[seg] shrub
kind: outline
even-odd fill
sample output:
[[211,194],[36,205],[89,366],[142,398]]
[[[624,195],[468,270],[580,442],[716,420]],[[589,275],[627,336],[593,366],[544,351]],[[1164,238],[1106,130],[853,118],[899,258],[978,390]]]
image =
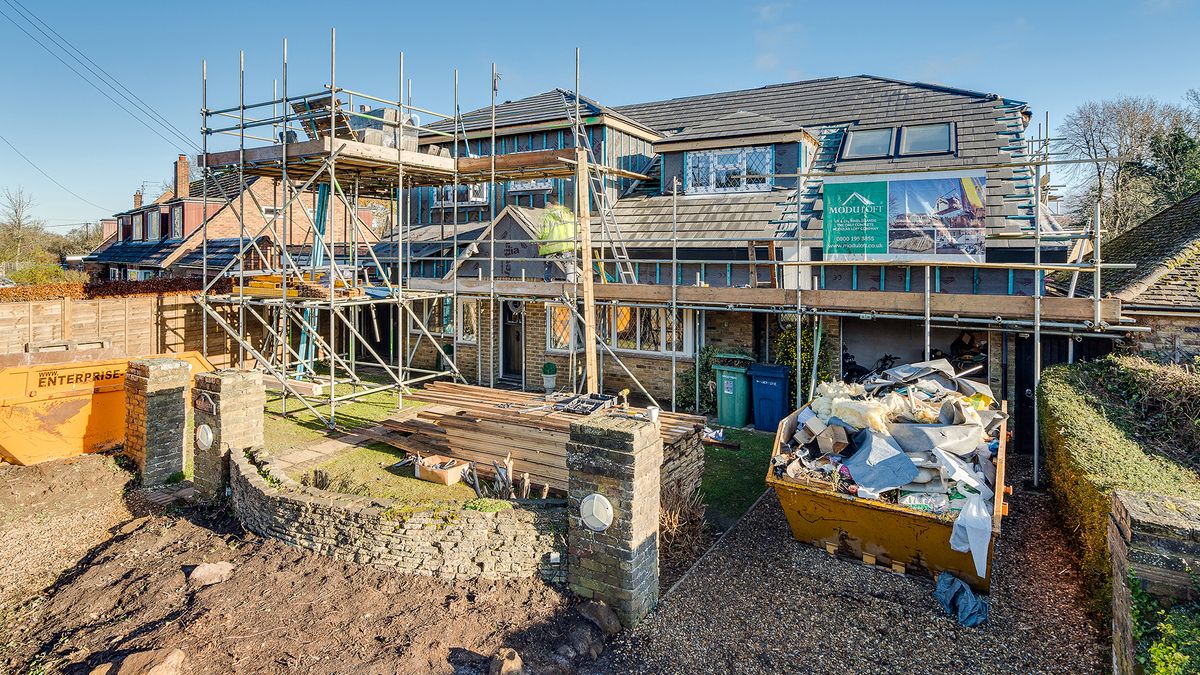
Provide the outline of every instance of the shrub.
[[[1038,394],[1041,413],[1041,429],[1051,493],[1059,506],[1063,524],[1079,550],[1090,609],[1103,618],[1111,612],[1111,570],[1107,540],[1107,530],[1112,491],[1120,489],[1176,496],[1194,495],[1200,488],[1200,476],[1184,465],[1153,451],[1154,444],[1140,444],[1135,430],[1149,431],[1138,422],[1139,416],[1148,414],[1164,405],[1156,396],[1127,391],[1128,378],[1149,377],[1148,373],[1133,375],[1125,369],[1158,368],[1143,359],[1130,364],[1131,357],[1108,357],[1095,362],[1055,366],[1044,370]],[[1151,436],[1161,445],[1172,441],[1155,433]],[[1159,429],[1165,434],[1175,426],[1170,423]]]
[[1180,604],[1164,609],[1155,598],[1145,591],[1139,579],[1131,570],[1129,576],[1132,600],[1131,611],[1137,660],[1146,675],[1181,675],[1188,673],[1200,672],[1200,603],[1195,602]]
[[[815,321],[813,317],[806,317],[801,338],[801,347],[803,352],[801,382],[804,389],[802,400],[808,401],[808,392],[811,387],[813,360],[815,355],[814,342]],[[792,323],[778,334],[775,340],[774,351],[777,363],[790,366],[794,369],[796,365],[796,324]],[[817,383],[833,380],[835,370],[832,366],[830,343],[823,334],[821,348],[821,357],[818,362]],[[789,401],[795,401],[795,377],[789,379]]]
[[8,276],[15,284],[27,286],[53,284],[85,283],[88,279],[88,275],[82,271],[74,270],[66,270],[57,265],[49,264],[37,264],[12,271]]

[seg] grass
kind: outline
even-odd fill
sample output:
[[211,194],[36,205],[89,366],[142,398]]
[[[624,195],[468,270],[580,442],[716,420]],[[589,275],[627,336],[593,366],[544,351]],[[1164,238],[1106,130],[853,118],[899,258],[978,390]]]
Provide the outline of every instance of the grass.
[[[267,413],[264,420],[264,440],[267,451],[272,454],[324,438],[329,430],[320,419],[292,396],[286,402],[288,417],[283,417],[284,401],[280,391],[268,391],[265,409]],[[397,396],[395,391],[383,391],[370,394],[358,399],[338,402],[335,407],[335,422],[339,428],[349,430],[371,425],[396,413]],[[354,387],[348,384],[340,384],[336,389],[338,395],[350,393]],[[313,406],[324,415],[328,415],[328,402]],[[418,403],[405,401],[405,407],[423,405]]]
[[766,432],[751,432],[738,429],[725,428],[726,440],[741,442],[741,449],[735,450],[711,446],[705,446],[705,467],[701,488],[707,508],[707,517],[714,525],[724,530],[732,526],[766,489],[764,480],[771,455],[774,435]]
[[[406,457],[406,453],[383,443],[375,443],[344,452],[313,469],[327,472],[330,479],[330,489],[381,498],[393,499],[412,505],[444,506],[451,503],[458,504],[476,500],[475,491],[464,483],[445,486],[415,478],[412,465],[396,469],[391,466]],[[482,502],[478,510],[490,510]],[[292,476],[299,481],[301,476]]]

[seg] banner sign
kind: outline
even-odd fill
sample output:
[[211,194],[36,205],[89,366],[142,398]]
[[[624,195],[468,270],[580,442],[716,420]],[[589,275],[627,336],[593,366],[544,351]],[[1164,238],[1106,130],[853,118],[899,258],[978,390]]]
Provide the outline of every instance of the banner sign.
[[901,174],[864,177],[824,177],[823,255],[826,260],[956,260],[982,262],[985,254],[986,176],[984,170],[922,174]]

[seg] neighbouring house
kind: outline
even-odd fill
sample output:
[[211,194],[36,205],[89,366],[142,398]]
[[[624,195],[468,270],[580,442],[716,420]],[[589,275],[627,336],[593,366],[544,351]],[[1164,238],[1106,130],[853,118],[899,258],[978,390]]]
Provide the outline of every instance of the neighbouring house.
[[[282,244],[292,248],[311,246],[318,194],[311,190],[295,198],[287,210],[287,224],[284,228],[285,193],[279,180],[246,174],[244,187],[237,171],[224,171],[200,180],[191,180],[187,157],[180,154],[175,163],[172,188],[147,205],[140,191],[134,194],[133,208],[115,215],[115,232],[83,260],[84,269],[95,279],[138,280],[167,276],[210,276],[238,271],[238,254],[244,249],[245,272],[278,264]],[[371,210],[359,207],[357,217],[363,226],[356,228],[347,208],[335,199],[331,212],[335,241],[348,241],[355,238],[374,241]],[[351,237],[351,229],[357,229],[356,237]]]
[[[1133,269],[1107,269],[1102,272],[1101,291],[1104,296],[1120,298],[1124,312],[1152,330],[1148,333],[1134,333],[1130,340],[1132,348],[1176,363],[1189,363],[1200,356],[1200,191],[1102,244],[1101,257],[1106,262],[1136,265]],[[1093,292],[1093,280],[1090,275],[1080,275],[1075,291],[1076,296],[1089,297]],[[1059,289],[1069,289],[1069,282],[1059,284]]]

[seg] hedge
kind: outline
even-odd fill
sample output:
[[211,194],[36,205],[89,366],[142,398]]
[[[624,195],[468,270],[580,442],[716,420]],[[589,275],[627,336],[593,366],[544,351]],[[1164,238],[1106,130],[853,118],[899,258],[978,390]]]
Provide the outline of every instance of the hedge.
[[[134,297],[138,296],[191,294],[199,292],[203,287],[203,282],[198,278],[158,278],[138,281],[106,281],[86,283],[39,284],[35,285],[0,288],[0,302],[19,302],[70,299],[92,299],[112,297]],[[210,293],[229,293],[231,286],[230,279],[219,279]]]
[[[1177,435],[1180,425],[1200,425],[1200,421],[1189,419],[1186,411],[1177,409],[1170,424],[1162,415],[1170,415],[1171,389],[1149,386],[1146,379],[1176,383],[1184,392],[1200,385],[1200,378],[1177,367],[1156,365],[1139,357],[1107,357],[1095,362],[1055,366],[1044,370],[1038,392],[1042,437],[1051,492],[1059,508],[1063,523],[1078,548],[1090,609],[1101,618],[1111,615],[1111,568],[1107,540],[1108,520],[1113,490],[1121,489],[1177,496],[1200,495],[1200,475],[1191,467],[1163,456],[1155,447],[1169,448],[1185,440]],[[1162,425],[1155,436],[1155,428],[1143,423],[1145,418],[1157,418]],[[1191,446],[1192,460],[1200,449]]]

